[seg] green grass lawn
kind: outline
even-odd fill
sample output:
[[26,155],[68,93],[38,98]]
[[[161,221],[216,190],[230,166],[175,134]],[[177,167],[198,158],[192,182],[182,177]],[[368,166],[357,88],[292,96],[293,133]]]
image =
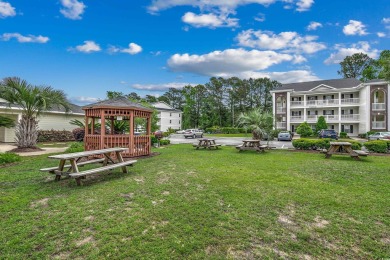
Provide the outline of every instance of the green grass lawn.
[[18,164],[0,168],[0,253],[2,259],[85,258],[89,259],[124,258],[182,259],[219,258],[257,259],[282,257],[296,259],[340,258],[355,259],[389,258],[390,251],[390,156],[372,156],[356,161],[347,156],[334,156],[330,159],[325,159],[323,154],[272,150],[262,154],[249,151],[240,153],[232,147],[224,147],[218,150],[194,150],[191,145],[172,145],[158,151],[162,155],[140,160],[125,175],[118,169],[112,173],[92,176],[84,182],[84,186],[77,186],[74,180],[53,181],[53,175],[39,172],[39,168],[57,165],[56,161],[47,159],[47,155],[24,158]]

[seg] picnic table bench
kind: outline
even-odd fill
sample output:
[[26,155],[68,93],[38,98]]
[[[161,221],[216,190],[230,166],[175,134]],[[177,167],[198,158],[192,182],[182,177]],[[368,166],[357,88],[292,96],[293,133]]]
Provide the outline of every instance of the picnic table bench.
[[249,150],[253,150],[259,152],[265,152],[266,149],[270,149],[271,148],[267,145],[261,145],[260,140],[242,140],[243,144],[241,145],[236,146],[236,150],[237,149],[240,151]]
[[360,160],[360,156],[366,156],[370,155],[367,152],[358,150],[353,150],[352,148],[352,144],[348,142],[330,142],[330,146],[326,153],[325,154],[325,158],[329,159],[333,154],[340,155],[348,155],[355,159],[356,160]]
[[[60,159],[59,165],[55,167],[51,167],[40,169],[40,171],[44,172],[48,172],[56,175],[55,180],[59,181],[61,178],[61,176],[66,176],[71,178],[75,178],[77,185],[81,185],[81,179],[86,178],[86,176],[92,174],[105,171],[110,170],[121,167],[123,173],[128,173],[126,166],[131,166],[138,161],[135,160],[124,161],[121,153],[129,148],[119,148],[109,148],[105,149],[88,151],[64,154],[54,155],[47,157],[53,159]],[[79,171],[79,167],[89,164],[93,164],[94,163],[102,163],[102,166],[95,168],[83,171]],[[101,156],[102,154],[105,158],[100,158],[89,160],[88,157],[95,156]],[[115,160],[112,156],[114,153],[117,160]],[[84,158],[88,158],[86,161],[80,161]],[[65,164],[68,159],[70,164]]]
[[193,148],[194,146],[197,150],[202,147],[205,148],[203,149],[210,148],[208,149],[214,148],[218,149],[219,146],[221,146],[221,144],[216,144],[215,139],[211,139],[203,138],[202,139],[198,139],[199,143],[197,144],[193,144]]

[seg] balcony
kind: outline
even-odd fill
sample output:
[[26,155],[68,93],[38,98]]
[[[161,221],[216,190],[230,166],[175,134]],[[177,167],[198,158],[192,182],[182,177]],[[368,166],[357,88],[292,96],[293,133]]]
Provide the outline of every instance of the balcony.
[[303,116],[291,116],[290,119],[291,122],[303,122],[304,120]]
[[360,103],[360,99],[358,98],[348,98],[344,99],[341,99],[341,104],[344,105],[356,105]]
[[337,106],[339,104],[338,99],[330,99],[326,100],[310,100],[306,102],[306,104],[308,107],[312,107],[333,106]]
[[303,107],[304,105],[304,101],[291,101],[290,104],[291,107]]
[[286,129],[287,125],[287,123],[285,122],[276,122],[276,128],[279,129]]
[[[327,123],[332,122],[338,121],[339,120],[339,116],[337,115],[323,115]],[[307,121],[310,122],[317,122],[318,118],[322,115],[307,115]]]
[[385,110],[386,108],[386,107],[385,103],[372,103],[372,110],[375,111]]
[[359,114],[350,114],[346,115],[341,115],[341,121],[359,121],[360,117]]
[[372,129],[386,129],[385,121],[375,121],[377,122],[372,122]]

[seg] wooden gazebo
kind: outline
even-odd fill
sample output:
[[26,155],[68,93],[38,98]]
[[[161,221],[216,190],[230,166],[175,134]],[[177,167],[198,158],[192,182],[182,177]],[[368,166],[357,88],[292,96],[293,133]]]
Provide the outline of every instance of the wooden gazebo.
[[[82,107],[85,112],[85,128],[84,145],[86,151],[117,147],[128,147],[127,151],[123,152],[123,157],[134,157],[146,155],[149,155],[151,151],[151,121],[153,110],[131,101],[124,97],[120,97],[114,99],[106,100]],[[114,123],[116,120],[121,121],[123,120],[129,123],[129,133],[115,133],[114,127]],[[135,135],[135,118],[144,118],[145,120],[144,134],[140,135]],[[100,123],[100,129],[96,129],[95,124]],[[105,127],[108,123],[109,127]]]

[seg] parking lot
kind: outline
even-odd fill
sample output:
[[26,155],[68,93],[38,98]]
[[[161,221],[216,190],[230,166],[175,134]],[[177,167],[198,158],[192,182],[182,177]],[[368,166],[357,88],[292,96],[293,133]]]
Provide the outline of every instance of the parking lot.
[[[249,139],[253,139],[251,138],[253,137],[250,136],[246,137],[209,137],[217,140],[215,142],[223,145],[232,146],[240,145],[242,144],[242,140]],[[183,134],[171,134],[169,138],[171,142],[171,144],[178,144],[189,143],[187,144],[197,143],[197,139],[189,138],[186,139]],[[275,147],[279,149],[284,149],[293,148],[292,143],[291,141],[271,141],[270,140],[269,145]],[[268,141],[263,141],[261,142],[265,143]],[[205,138],[209,138],[206,135]]]

